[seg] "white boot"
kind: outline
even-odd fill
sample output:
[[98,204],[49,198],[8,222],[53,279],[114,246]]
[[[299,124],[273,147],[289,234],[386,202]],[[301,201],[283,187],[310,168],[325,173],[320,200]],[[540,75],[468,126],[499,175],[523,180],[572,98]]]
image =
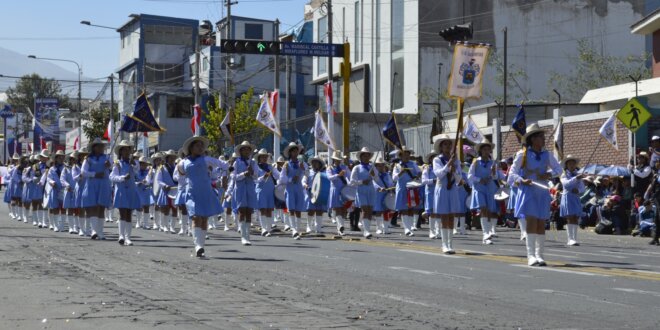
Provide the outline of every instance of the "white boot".
[[526,246],[528,261],[528,266],[537,266],[539,265],[539,261],[537,260],[535,256],[535,252],[537,236],[536,234],[530,234],[532,233],[528,234],[527,235],[526,242]]
[[337,231],[340,236],[343,236],[344,234],[344,217],[340,215],[337,215],[336,217],[336,221]]
[[311,226],[310,224],[312,220],[312,216],[309,216],[309,214],[306,218],[306,233],[308,233],[308,234],[312,232]]
[[125,236],[124,238],[125,227],[127,223],[125,221],[121,220],[118,223],[118,242],[120,245],[124,245],[125,243]]
[[292,236],[295,240],[299,240],[301,236],[298,230],[300,224],[300,220],[301,221],[299,217],[291,216],[290,215],[291,222]]
[[383,227],[384,229],[384,221],[382,215],[378,215],[380,216],[376,216],[376,234],[379,235],[383,234],[384,232]]
[[466,235],[465,220],[465,216],[462,216],[458,217],[458,223],[459,231],[460,235]]
[[438,219],[434,217],[429,217],[429,238],[432,239],[436,239],[437,237],[436,229],[436,225],[438,221]]
[[101,240],[105,240],[104,231],[105,222],[100,219],[98,219],[97,222],[98,229],[97,230],[97,234],[99,239]]
[[130,238],[131,237],[131,233],[133,228],[131,223],[130,222],[126,222],[124,229],[125,245],[128,246],[132,246],[133,244]]
[[62,230],[61,225],[61,215],[59,214],[51,214],[51,218],[53,223],[53,228],[54,232],[59,232]]
[[162,214],[160,211],[156,211],[154,217],[154,223],[152,229],[153,230],[158,230],[160,227],[161,217],[162,219]]
[[447,241],[446,245],[448,249],[448,253],[451,254],[455,254],[455,252],[453,248],[453,229],[448,228],[446,229],[445,229]]
[[449,238],[448,237],[448,233],[449,233],[451,229],[441,228],[440,230],[440,234],[442,241],[442,252],[445,254],[449,254],[450,248],[449,250],[448,242]]
[[75,226],[75,220],[73,216],[71,215],[66,215],[66,218],[68,225],[69,230],[67,231],[71,234],[75,234],[76,233]]
[[31,211],[29,215],[31,220],[32,220],[32,225],[34,226],[38,226],[39,224],[38,216],[37,215],[36,211]]
[[546,266],[546,262],[544,260],[543,255],[544,251],[545,235],[536,235],[535,250],[535,256],[538,262],[539,262],[539,266]]
[[265,237],[269,237],[271,236],[271,232],[273,225],[273,218],[272,216],[268,217],[269,216],[264,216],[264,221],[265,229],[266,231],[264,235]]
[[490,238],[490,223],[487,218],[480,218],[481,226],[482,226],[483,240],[482,239],[483,244],[488,245],[492,244],[492,242]]
[[195,247],[196,257],[201,258],[205,256],[204,245],[205,238],[205,234],[201,227],[194,227],[193,230],[193,238]]
[[183,216],[183,215],[181,216],[186,218],[184,219],[182,219],[181,224],[180,230],[178,233],[179,236],[181,236],[185,235],[188,230],[188,221],[187,216]]
[[490,226],[490,236],[494,238],[495,237],[497,237],[496,231],[497,221],[498,223],[498,218],[489,218]]
[[242,245],[246,246],[250,246],[251,244],[250,239],[249,241],[250,233],[250,223],[246,222],[240,222],[241,230],[241,241]]
[[177,218],[173,216],[170,216],[169,219],[169,233],[174,234],[176,234],[176,222]]
[[323,230],[322,231],[323,223],[323,216],[321,215],[316,215],[314,218],[315,231],[317,234],[321,234]]
[[404,216],[401,216],[402,223],[404,227],[404,234],[407,236],[414,236],[414,234],[412,231],[411,227],[412,217],[406,215],[402,215]]
[[373,236],[372,235],[370,232],[370,224],[371,220],[363,219],[361,219],[363,235],[365,238],[369,239]]
[[577,239],[577,238],[579,227],[577,224],[573,224],[575,225],[572,225],[572,235],[574,243],[573,246],[578,246],[580,245]]
[[520,240],[524,240],[527,238],[526,223],[526,219],[524,218],[519,218],[518,221],[521,233],[521,235]]
[[453,233],[455,235],[459,234],[460,220],[460,218],[458,218],[457,221],[454,222]]
[[86,218],[78,217],[79,225],[78,235],[82,237],[83,236],[85,236],[87,229],[88,218]]

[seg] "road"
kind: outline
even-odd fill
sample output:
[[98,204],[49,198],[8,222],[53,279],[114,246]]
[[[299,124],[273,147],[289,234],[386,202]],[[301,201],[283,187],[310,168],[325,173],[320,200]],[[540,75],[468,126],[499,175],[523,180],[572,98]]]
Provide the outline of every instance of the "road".
[[648,239],[596,235],[580,230],[581,247],[564,247],[565,232],[549,233],[546,255],[550,267],[532,268],[526,267],[524,247],[516,231],[500,229],[494,246],[481,245],[479,231],[455,239],[457,255],[445,256],[440,253],[440,241],[430,241],[422,232],[411,238],[403,236],[399,230],[388,236],[367,241],[355,236],[335,239],[330,235],[295,241],[283,234],[268,238],[252,235],[253,246],[243,247],[235,232],[211,231],[207,247],[208,261],[192,258],[192,244],[188,238],[152,231],[134,230],[132,248],[117,245],[115,227],[106,227],[107,241],[94,241],[65,233],[57,233],[10,220],[4,205],[0,211],[0,329],[230,329],[374,328],[419,329],[442,328],[508,328],[657,329],[660,319],[660,248],[646,244]]

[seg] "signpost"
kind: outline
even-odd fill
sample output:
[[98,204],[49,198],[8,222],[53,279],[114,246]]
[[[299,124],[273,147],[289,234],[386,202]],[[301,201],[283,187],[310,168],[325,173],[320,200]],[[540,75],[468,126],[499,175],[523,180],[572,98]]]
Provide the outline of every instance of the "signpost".
[[646,107],[636,98],[631,98],[617,113],[617,117],[630,131],[634,133],[650,119],[652,115]]
[[14,115],[13,111],[9,105],[5,105],[1,111],[0,109],[0,116],[3,120],[3,156],[4,154],[3,162],[7,162],[7,119],[8,119],[14,116]]
[[280,55],[301,56],[335,57],[344,57],[344,44],[309,43],[283,42],[280,45]]

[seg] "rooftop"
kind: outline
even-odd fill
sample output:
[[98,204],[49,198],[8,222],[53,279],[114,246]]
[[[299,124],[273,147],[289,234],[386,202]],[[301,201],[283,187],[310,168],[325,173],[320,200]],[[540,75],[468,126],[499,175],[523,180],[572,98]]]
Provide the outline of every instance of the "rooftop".
[[646,35],[654,33],[656,31],[660,30],[660,7],[631,26],[631,33],[636,34]]
[[[621,100],[627,100],[635,96],[635,83],[633,82],[611,86],[590,90],[584,95],[580,102],[581,103],[603,103]],[[646,96],[656,94],[660,94],[660,77],[638,81],[639,87],[638,96]]]

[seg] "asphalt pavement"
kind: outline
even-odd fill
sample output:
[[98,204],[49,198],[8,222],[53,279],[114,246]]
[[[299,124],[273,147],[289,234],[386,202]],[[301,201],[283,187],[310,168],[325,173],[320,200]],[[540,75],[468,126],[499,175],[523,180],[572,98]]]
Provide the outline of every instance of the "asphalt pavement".
[[133,230],[133,247],[119,246],[116,242],[116,225],[106,225],[107,241],[95,241],[66,233],[57,233],[9,219],[4,204],[0,213],[0,329],[265,329],[366,328],[421,329],[455,328],[496,329],[658,329],[660,324],[660,247],[647,245],[649,239],[626,236],[599,236],[584,230],[579,231],[580,247],[565,247],[565,232],[549,231],[545,257],[549,267],[526,267],[524,243],[520,241],[518,231],[499,227],[494,246],[481,245],[481,232],[473,231],[455,238],[456,255],[442,255],[440,240],[429,240],[424,228],[411,238],[404,236],[398,228],[393,234],[366,240],[353,233],[341,239],[334,238],[332,224],[326,223],[324,237],[305,237],[297,242],[282,232],[266,239],[253,233],[252,246],[242,247],[237,232],[209,231],[206,261],[193,257],[191,238],[147,230]]

